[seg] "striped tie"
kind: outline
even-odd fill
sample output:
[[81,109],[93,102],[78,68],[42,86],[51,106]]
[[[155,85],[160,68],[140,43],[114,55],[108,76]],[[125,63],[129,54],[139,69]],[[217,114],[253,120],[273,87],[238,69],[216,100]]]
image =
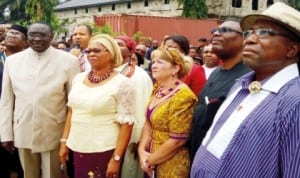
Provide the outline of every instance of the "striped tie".
[[84,72],[85,70],[85,56],[83,53],[79,58],[80,72]]

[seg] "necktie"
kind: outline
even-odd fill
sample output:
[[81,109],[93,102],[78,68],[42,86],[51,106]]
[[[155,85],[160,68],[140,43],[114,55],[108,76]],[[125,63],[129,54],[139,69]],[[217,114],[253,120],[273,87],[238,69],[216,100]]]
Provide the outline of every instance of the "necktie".
[[84,72],[85,70],[85,55],[83,54],[81,54],[79,58],[80,72]]

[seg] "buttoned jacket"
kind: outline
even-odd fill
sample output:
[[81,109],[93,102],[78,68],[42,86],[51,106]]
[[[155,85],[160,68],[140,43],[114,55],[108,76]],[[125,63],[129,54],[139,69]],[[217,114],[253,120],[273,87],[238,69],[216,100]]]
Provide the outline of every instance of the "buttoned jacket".
[[33,152],[39,152],[48,151],[57,148],[64,126],[67,109],[66,105],[67,101],[67,96],[70,90],[73,77],[79,72],[79,67],[78,60],[72,54],[50,47],[45,51],[39,54],[30,48],[18,53],[12,55],[8,57],[5,63],[3,78],[3,88],[0,103],[0,133],[1,141],[14,141],[15,146],[19,148],[25,148],[32,149]]

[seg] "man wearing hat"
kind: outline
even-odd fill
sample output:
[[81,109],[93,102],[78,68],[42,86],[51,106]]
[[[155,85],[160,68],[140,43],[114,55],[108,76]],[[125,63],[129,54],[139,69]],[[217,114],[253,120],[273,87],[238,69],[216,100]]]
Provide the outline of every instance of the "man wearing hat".
[[[4,63],[7,57],[13,54],[21,51],[27,48],[27,29],[24,27],[20,25],[12,25],[7,31],[4,38],[5,49],[6,50],[2,52],[2,56],[0,55],[2,60],[0,66],[1,64],[2,71],[1,69],[0,86],[0,94],[1,96],[2,80],[2,75]],[[23,177],[23,172],[18,155],[18,152],[16,148],[11,154],[2,147],[0,147],[0,158],[1,156],[0,165],[0,177],[9,177],[12,172],[16,172],[18,177]],[[0,137],[1,139],[1,134]]]
[[227,98],[216,114],[213,125],[208,132],[202,144],[198,150],[193,163],[191,173],[192,178],[202,177],[273,177],[300,177],[300,93],[300,83],[298,61],[299,56],[300,36],[300,12],[283,3],[278,2],[271,6],[261,14],[256,14],[245,16],[241,21],[241,26],[243,30],[244,46],[242,54],[244,63],[254,70],[240,78],[231,89]]
[[28,47],[27,42],[27,29],[24,27],[20,25],[12,25],[8,30],[6,33],[5,40],[5,44],[6,48],[5,52],[6,56],[8,56],[10,55],[21,51]]

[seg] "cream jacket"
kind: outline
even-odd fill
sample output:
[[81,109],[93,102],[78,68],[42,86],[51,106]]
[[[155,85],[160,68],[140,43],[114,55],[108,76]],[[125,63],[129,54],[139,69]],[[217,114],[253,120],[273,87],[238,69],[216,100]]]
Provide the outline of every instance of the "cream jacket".
[[0,103],[0,133],[1,141],[14,141],[15,146],[19,148],[25,148],[32,149],[33,152],[41,152],[50,150],[57,148],[64,126],[66,114],[66,109],[67,97],[70,90],[73,77],[79,72],[79,64],[76,57],[66,52],[49,47],[44,53],[38,53],[29,48],[23,51],[8,57],[4,69],[2,91]]

